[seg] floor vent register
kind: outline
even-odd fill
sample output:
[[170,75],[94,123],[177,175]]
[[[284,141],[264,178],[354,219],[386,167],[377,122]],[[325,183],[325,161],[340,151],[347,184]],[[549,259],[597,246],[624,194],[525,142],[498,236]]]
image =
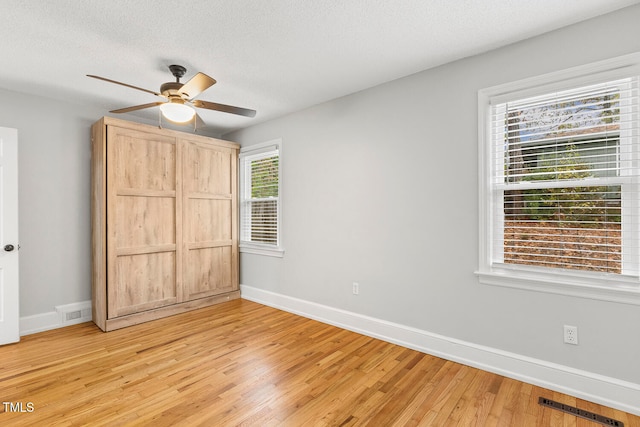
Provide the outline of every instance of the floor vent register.
[[581,418],[589,420],[607,426],[624,427],[624,423],[620,421],[588,411],[584,410],[545,398],[539,396],[539,404],[548,407],[559,410],[563,412],[571,414]]

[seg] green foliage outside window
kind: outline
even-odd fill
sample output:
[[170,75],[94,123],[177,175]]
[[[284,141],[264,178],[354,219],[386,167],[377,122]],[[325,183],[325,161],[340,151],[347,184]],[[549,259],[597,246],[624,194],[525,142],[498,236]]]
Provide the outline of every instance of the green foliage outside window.
[[[619,223],[621,219],[620,200],[620,185],[616,186],[592,186],[537,189],[524,190],[520,193],[524,200],[524,214],[531,219],[542,221],[558,221],[570,224],[579,224],[583,227],[599,227],[603,223]],[[538,174],[524,177],[522,181],[553,180],[576,180],[593,177],[588,165],[580,159],[580,153],[571,145],[568,150],[560,157],[551,154],[542,156],[539,160]]]
[[251,177],[252,181],[251,190],[251,198],[261,198],[278,197],[278,180],[279,156],[274,156],[258,160],[252,161],[251,166]]

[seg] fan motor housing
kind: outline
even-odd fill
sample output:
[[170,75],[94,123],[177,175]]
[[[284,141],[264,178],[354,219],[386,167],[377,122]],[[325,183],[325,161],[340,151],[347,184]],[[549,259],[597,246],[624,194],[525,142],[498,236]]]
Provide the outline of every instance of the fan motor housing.
[[184,83],[174,82],[168,82],[161,85],[160,90],[161,93],[166,96],[175,95],[179,95],[178,92],[182,87]]

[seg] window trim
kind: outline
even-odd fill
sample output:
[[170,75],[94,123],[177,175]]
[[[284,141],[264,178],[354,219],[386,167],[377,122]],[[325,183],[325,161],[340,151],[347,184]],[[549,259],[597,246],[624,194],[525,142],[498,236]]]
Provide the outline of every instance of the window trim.
[[496,207],[491,186],[491,130],[489,123],[492,106],[509,100],[525,98],[564,89],[571,85],[588,85],[607,80],[614,80],[640,74],[640,52],[624,56],[487,88],[478,91],[478,164],[479,177],[478,181],[479,201],[479,259],[476,274],[481,284],[528,290],[636,305],[640,305],[640,279],[622,276],[613,278],[595,273],[556,271],[504,264],[492,265],[493,214]]
[[277,227],[278,231],[278,245],[261,244],[256,242],[252,242],[242,241],[240,232],[239,245],[239,249],[240,253],[244,253],[267,256],[282,258],[284,254],[282,224],[283,224],[282,193],[283,188],[282,181],[283,174],[282,165],[283,152],[281,139],[276,139],[244,147],[241,147],[238,160],[239,164],[239,201],[240,207],[238,210],[239,224],[242,224],[242,220],[244,196],[243,192],[245,179],[244,170],[242,166],[242,158],[246,156],[258,154],[272,150],[277,148],[279,161],[278,172],[278,223]]

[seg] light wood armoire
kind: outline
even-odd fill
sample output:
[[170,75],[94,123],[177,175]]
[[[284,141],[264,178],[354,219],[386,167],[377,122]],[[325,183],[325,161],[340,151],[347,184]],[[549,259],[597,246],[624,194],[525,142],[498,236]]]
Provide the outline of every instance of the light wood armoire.
[[237,170],[239,144],[105,117],[92,126],[92,271],[93,291],[92,302],[93,320],[102,330],[107,331],[238,298]]

